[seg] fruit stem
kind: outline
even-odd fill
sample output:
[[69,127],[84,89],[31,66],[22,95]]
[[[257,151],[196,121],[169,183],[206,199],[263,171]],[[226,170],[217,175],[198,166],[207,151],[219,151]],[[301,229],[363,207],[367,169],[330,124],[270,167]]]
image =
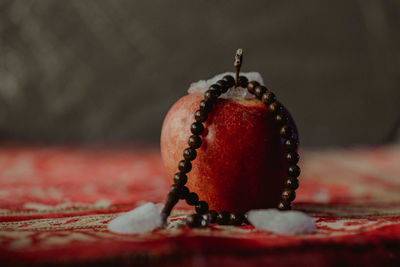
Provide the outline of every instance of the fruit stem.
[[234,65],[236,73],[235,78],[235,87],[238,87],[238,83],[240,70],[242,64],[243,56],[243,49],[239,48],[240,49],[237,49],[235,57]]

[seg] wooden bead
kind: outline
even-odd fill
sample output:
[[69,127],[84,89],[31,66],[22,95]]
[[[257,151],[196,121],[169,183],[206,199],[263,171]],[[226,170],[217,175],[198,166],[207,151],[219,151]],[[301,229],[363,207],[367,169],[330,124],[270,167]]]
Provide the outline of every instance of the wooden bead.
[[188,195],[187,193],[186,200],[187,204],[191,205],[193,206],[198,204],[198,195],[196,193],[192,192],[191,191]]
[[218,214],[217,219],[218,224],[222,225],[226,225],[229,224],[230,218],[230,213],[226,212],[227,211],[223,211]]
[[202,141],[200,137],[196,135],[191,135],[193,136],[190,136],[188,140],[188,144],[191,148],[196,149],[200,147],[202,143]]
[[186,198],[190,191],[189,190],[186,186],[182,186],[180,189],[179,196],[180,199],[186,199]]
[[199,104],[200,111],[201,110],[202,110],[206,112],[210,112],[212,108],[212,103],[211,101],[201,100]]
[[288,169],[288,176],[291,177],[297,178],[300,174],[300,168],[296,165],[291,165],[293,166],[289,166]]
[[201,215],[197,214],[193,214],[189,216],[186,219],[186,225],[193,228],[198,227],[201,225],[201,219],[202,221]]
[[267,90],[265,86],[263,86],[260,85],[256,87],[254,91],[255,96],[259,99],[261,99],[262,96]]
[[174,183],[179,186],[184,186],[187,182],[187,177],[185,173],[179,172],[177,173],[175,173],[174,178]]
[[255,92],[255,88],[260,85],[259,84],[259,83],[255,81],[252,81],[248,83],[247,89],[249,93],[254,94]]
[[297,164],[299,160],[299,156],[298,153],[294,152],[290,152],[286,154],[286,159],[288,163],[293,164]]
[[242,87],[243,88],[247,88],[248,84],[248,80],[247,77],[243,76],[239,76],[238,81],[238,86]]
[[230,216],[230,223],[233,225],[239,226],[243,223],[244,219],[244,215],[240,213],[231,213]]
[[219,95],[218,94],[216,90],[209,90],[211,89],[207,90],[204,94],[204,100],[212,102],[212,103],[215,102]]
[[199,214],[204,214],[208,212],[209,208],[208,204],[204,201],[199,201],[197,205],[195,207],[196,212]]
[[227,82],[228,88],[233,87],[235,84],[235,79],[230,75],[225,75],[222,80],[225,80]]
[[299,186],[299,180],[296,178],[290,178],[286,180],[285,186],[288,188],[293,189],[291,190],[296,190]]
[[275,117],[275,122],[279,125],[285,125],[283,124],[287,123],[288,119],[288,117],[281,111],[277,113]]
[[188,147],[190,148],[186,148],[183,152],[183,156],[185,160],[189,160],[191,161],[195,159],[197,155],[197,153],[195,149]]
[[178,164],[178,168],[181,172],[186,173],[190,172],[192,168],[192,163],[191,165],[190,161],[186,160],[181,160]]
[[198,110],[194,113],[194,117],[197,122],[204,122],[206,121],[208,116],[208,112],[204,110]]
[[217,218],[218,214],[215,210],[211,210],[209,211],[210,219],[210,223],[215,223],[217,222]]
[[228,91],[229,87],[228,83],[224,80],[218,80],[216,84],[220,86],[221,93],[224,93]]
[[296,140],[292,138],[289,138],[285,140],[284,144],[287,150],[291,151],[295,151],[297,150],[298,144],[297,140]]
[[280,136],[284,138],[288,138],[292,136],[293,132],[291,128],[292,127],[287,126],[289,125],[285,125],[281,127],[280,132]]
[[295,191],[288,189],[290,190],[284,190],[282,193],[282,199],[283,199],[290,202],[294,200],[296,196]]
[[265,105],[269,105],[275,101],[276,99],[275,94],[269,91],[267,92],[266,92],[262,95],[261,100]]
[[277,114],[281,109],[281,105],[276,101],[274,102],[273,102],[269,105],[268,110],[273,114]]
[[204,127],[202,123],[198,122],[193,122],[195,123],[192,123],[190,128],[191,132],[195,135],[201,135],[203,133],[204,129]]
[[278,209],[283,210],[290,210],[291,208],[291,204],[289,202],[285,202],[283,201],[278,204]]

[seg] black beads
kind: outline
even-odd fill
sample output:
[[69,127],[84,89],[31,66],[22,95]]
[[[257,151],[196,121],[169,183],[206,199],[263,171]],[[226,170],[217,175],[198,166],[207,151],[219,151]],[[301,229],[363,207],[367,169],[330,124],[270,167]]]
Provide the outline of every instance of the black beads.
[[235,85],[235,81],[233,77],[231,75],[227,75],[225,76],[224,76],[222,80],[226,81],[227,83],[228,88],[229,88]]
[[199,201],[197,205],[195,207],[196,212],[199,214],[204,214],[208,212],[209,208],[208,204],[206,203],[208,202],[203,201]]
[[198,201],[199,199],[197,194],[193,192],[191,192],[187,194],[186,199],[187,204],[191,205],[193,206],[198,204]]
[[261,98],[261,100],[264,104],[268,106],[269,105],[275,101],[276,99],[275,94],[269,91],[265,93],[264,93]]
[[211,102],[211,103],[215,102],[218,97],[219,96],[217,91],[215,90],[209,90],[211,89],[207,90],[204,94],[204,100],[207,101]]
[[287,179],[285,185],[286,187],[290,189],[295,190],[299,187],[299,182],[297,178],[292,178],[294,177]]
[[204,129],[204,127],[202,123],[198,122],[193,122],[195,123],[192,123],[190,128],[191,132],[195,135],[201,135],[203,133]]
[[296,195],[295,196],[295,191],[288,189],[290,190],[284,190],[282,193],[282,199],[283,199],[290,202],[294,200]]
[[188,140],[188,144],[191,148],[196,149],[200,147],[202,143],[202,141],[200,137],[196,135],[191,135],[193,136],[190,136]]
[[229,224],[230,218],[230,214],[228,212],[224,211],[223,211],[218,214],[217,219],[218,224],[222,225],[226,225]]
[[191,165],[190,161],[186,160],[181,160],[178,164],[178,168],[181,172],[185,173],[190,172],[192,168],[192,163]]
[[255,92],[255,88],[260,85],[259,84],[259,83],[255,81],[252,81],[248,83],[247,89],[249,93],[254,94]]
[[238,81],[238,86],[242,87],[243,88],[247,88],[248,84],[248,79],[244,76],[239,76]]
[[283,125],[288,121],[288,117],[281,111],[277,113],[275,117],[275,122],[279,125]]
[[278,209],[283,210],[289,210],[291,209],[291,205],[290,202],[282,201],[278,204]]
[[209,211],[210,219],[210,223],[215,223],[217,222],[217,218],[218,214],[215,210],[211,210]]
[[179,198],[182,199],[186,199],[186,198],[189,193],[189,189],[185,186],[181,186],[179,190]]
[[201,223],[202,219],[201,215],[197,214],[193,214],[189,216],[187,216],[186,221],[186,225],[193,228],[201,226]]
[[280,111],[281,107],[281,105],[276,101],[272,103],[268,106],[268,110],[273,114],[276,114]]
[[179,172],[177,173],[175,173],[174,178],[174,183],[178,185],[178,186],[182,186],[186,184],[187,182],[187,177],[185,173]]
[[288,171],[287,173],[289,177],[295,177],[295,178],[299,176],[300,174],[300,169],[297,165],[293,165],[288,167]]
[[288,154],[287,152],[285,159],[286,157],[287,162],[291,164],[297,164],[299,160],[299,156],[298,153],[294,152],[289,152]]
[[185,160],[189,160],[190,161],[195,159],[197,155],[197,153],[195,149],[191,148],[186,148],[183,152],[183,156]]
[[298,146],[298,141],[296,139],[292,138],[289,138],[285,140],[284,144],[286,149],[290,151],[296,151]]
[[230,223],[233,225],[239,226],[243,223],[244,219],[245,219],[243,214],[235,212],[236,213],[231,213],[230,216]]
[[200,111],[201,110],[206,112],[210,112],[212,108],[212,103],[211,101],[201,100],[199,104]]
[[221,87],[220,88],[221,93],[223,93],[227,92],[227,91],[229,88],[228,82],[224,80],[218,80],[216,84]]
[[289,125],[285,125],[281,127],[280,132],[280,136],[284,138],[288,138],[292,136],[293,132],[291,128],[292,127],[287,126]]
[[267,90],[265,86],[257,86],[254,91],[255,96],[259,99],[261,99],[262,96]]
[[194,113],[194,117],[197,122],[205,122],[207,120],[208,116],[208,112],[204,110],[198,110]]

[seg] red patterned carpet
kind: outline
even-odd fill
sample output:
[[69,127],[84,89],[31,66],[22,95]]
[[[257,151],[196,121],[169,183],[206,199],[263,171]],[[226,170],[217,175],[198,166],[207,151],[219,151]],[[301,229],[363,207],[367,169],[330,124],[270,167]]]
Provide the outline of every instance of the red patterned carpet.
[[[317,233],[287,237],[255,230],[250,226],[216,226],[211,229],[186,229],[160,230],[146,235],[121,235],[108,232],[105,224],[121,212],[129,210],[144,201],[163,202],[168,186],[158,151],[128,148],[101,148],[70,146],[27,146],[3,144],[0,150],[0,258],[1,266],[24,265],[100,266],[151,265],[188,265],[195,266],[228,264],[232,266],[240,265],[303,266],[334,266],[338,265],[387,266],[400,266],[400,146],[307,152],[303,154],[301,183],[294,205],[295,209],[304,211],[317,218]],[[190,210],[183,203],[173,216],[177,217],[187,214]]]

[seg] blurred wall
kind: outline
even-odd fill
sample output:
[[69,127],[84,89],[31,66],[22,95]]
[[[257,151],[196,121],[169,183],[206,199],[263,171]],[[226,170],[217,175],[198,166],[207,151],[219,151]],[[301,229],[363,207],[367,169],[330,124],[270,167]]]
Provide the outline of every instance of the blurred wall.
[[331,146],[357,144],[377,144],[390,140],[400,115],[400,1],[217,1],[46,1],[10,1],[0,0],[0,134],[2,138],[61,141],[66,140],[105,140],[146,139],[158,143],[162,121],[169,107],[185,93],[190,83],[232,69],[234,51],[240,46],[245,50],[243,71],[260,71],[268,85],[295,116],[304,146]]

